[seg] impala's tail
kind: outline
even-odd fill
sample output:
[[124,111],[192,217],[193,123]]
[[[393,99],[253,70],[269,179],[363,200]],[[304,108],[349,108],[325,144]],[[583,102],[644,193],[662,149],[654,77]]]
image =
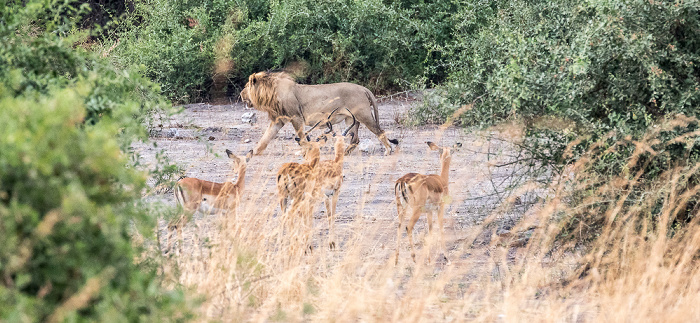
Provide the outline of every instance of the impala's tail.
[[398,181],[395,185],[395,191],[396,201],[398,206],[402,206],[402,201],[403,199],[403,203],[408,203],[408,195],[406,182],[402,181]]
[[183,189],[181,185],[177,184],[176,185],[174,191],[173,189],[174,196],[179,206],[184,207],[185,205],[185,197]]

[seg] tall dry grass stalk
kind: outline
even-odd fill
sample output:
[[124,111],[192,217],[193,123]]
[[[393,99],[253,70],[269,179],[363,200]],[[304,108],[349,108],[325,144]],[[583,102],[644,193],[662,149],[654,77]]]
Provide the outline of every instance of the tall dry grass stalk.
[[[342,214],[336,226],[337,250],[328,250],[326,217],[318,210],[314,228],[303,227],[299,221],[281,216],[275,197],[261,190],[273,180],[269,174],[257,174],[245,193],[248,198],[236,213],[214,216],[199,232],[189,232],[194,238],[178,267],[173,260],[168,262],[176,281],[204,296],[201,320],[248,321],[457,321],[517,322],[521,321],[582,322],[618,321],[631,322],[683,322],[700,320],[700,277],[697,260],[700,249],[700,231],[697,208],[685,215],[689,219],[684,227],[672,225],[678,213],[687,209],[688,202],[698,198],[698,186],[688,182],[694,175],[697,180],[699,165],[680,165],[659,176],[660,180],[643,188],[642,198],[629,199],[642,175],[637,173],[621,174],[607,178],[597,177],[590,169],[600,155],[594,146],[589,155],[570,166],[566,177],[545,188],[532,184],[522,187],[523,191],[542,190],[543,201],[530,208],[508,234],[499,234],[493,224],[500,221],[500,214],[513,204],[513,199],[508,200],[480,225],[457,231],[447,225],[448,252],[452,263],[436,262],[436,231],[430,236],[421,230],[414,230],[418,243],[416,263],[404,251],[397,267],[393,263],[396,205],[366,213]],[[595,237],[585,237],[589,244],[581,244],[582,238],[565,225],[570,217],[597,218],[601,221],[580,222],[580,230],[588,223],[601,223]],[[341,193],[341,198],[356,198],[359,211],[367,200],[391,196],[392,192],[368,192],[363,189],[359,197]],[[657,137],[652,134],[634,145],[637,150],[649,152]],[[572,192],[589,191],[583,203],[573,204]],[[458,176],[450,185],[451,191],[462,189],[466,179]],[[423,163],[437,165],[437,156],[427,155]],[[346,166],[346,176],[361,176],[351,167]],[[448,209],[446,218],[456,216]],[[309,253],[308,244],[315,245]],[[575,238],[563,239],[567,234]]]

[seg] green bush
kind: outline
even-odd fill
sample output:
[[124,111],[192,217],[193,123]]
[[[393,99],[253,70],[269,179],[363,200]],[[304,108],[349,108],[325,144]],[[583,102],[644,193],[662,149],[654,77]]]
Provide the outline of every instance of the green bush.
[[461,116],[460,121],[469,125],[479,124],[486,125],[514,116],[529,118],[547,115],[560,117],[574,122],[580,134],[601,134],[614,129],[624,131],[643,131],[651,122],[668,113],[697,115],[700,102],[700,71],[697,66],[700,61],[700,28],[697,3],[660,3],[645,1],[584,2],[558,1],[515,1],[463,9],[460,13],[462,23],[457,26],[457,42],[445,47],[446,54],[455,56],[455,63],[450,71],[449,82],[437,90],[438,97],[426,100],[426,107],[419,111],[425,119],[443,120],[463,105],[474,102],[473,108]]
[[[225,1],[215,2],[220,6],[213,9],[204,4],[200,6],[190,2],[156,0],[147,2],[136,2],[134,11],[128,19],[122,20],[119,24],[118,30],[122,30],[119,41],[111,55],[114,63],[124,69],[134,66],[140,66],[147,77],[161,85],[161,92],[176,102],[187,102],[202,99],[211,84],[214,58],[212,48],[219,35],[218,25],[222,23],[228,8]],[[220,16],[212,16],[211,12],[218,12]],[[113,44],[109,43],[104,46],[109,47]]]
[[[430,94],[416,113],[419,122],[442,122],[459,110],[462,114],[457,120],[460,124],[486,126],[511,118],[524,118],[535,137],[549,131],[551,141],[587,135],[584,146],[615,130],[621,138],[627,135],[640,136],[653,123],[662,121],[665,116],[680,113],[690,116],[700,115],[700,47],[700,4],[693,2],[678,3],[639,1],[578,2],[572,1],[523,1],[515,0],[496,4],[492,3],[463,7],[459,14],[461,22],[456,28],[458,41],[445,47],[445,56],[455,56],[455,63],[450,71],[449,81]],[[562,120],[560,129],[542,130],[540,119],[546,116]],[[560,154],[567,142],[563,142],[552,155]]]
[[121,66],[144,65],[147,76],[161,84],[163,93],[174,100],[186,102],[210,98],[212,89],[221,77],[230,89],[229,94],[235,96],[250,74],[274,68],[303,67],[297,71],[302,81],[313,83],[348,81],[364,84],[373,90],[403,89],[416,80],[439,82],[447,76],[442,52],[434,49],[437,44],[451,41],[453,21],[450,13],[458,7],[453,2],[385,3],[379,0],[345,1],[266,1],[262,0],[196,1],[153,0],[136,3],[136,10],[122,24],[121,42],[114,51],[114,60]]
[[[41,2],[30,2],[24,10],[16,12],[11,6],[0,10],[4,23],[0,25],[0,82],[0,96],[30,96],[35,97],[45,95],[52,89],[68,87],[78,81],[89,83],[90,92],[85,96],[85,104],[87,111],[85,122],[91,124],[97,123],[101,117],[109,116],[132,126],[124,129],[134,135],[146,135],[142,125],[156,110],[165,108],[167,104],[160,94],[160,89],[158,85],[143,77],[138,69],[130,68],[123,70],[116,69],[108,62],[76,45],[89,36],[85,33],[76,32],[71,22],[56,21],[50,22],[45,21],[45,8]],[[123,136],[130,141],[134,136]]]
[[0,231],[0,269],[3,279],[0,285],[0,317],[4,321],[44,321],[48,318],[84,319],[96,321],[158,320],[188,316],[186,308],[179,308],[184,299],[181,293],[162,290],[154,268],[133,262],[140,251],[132,245],[133,222],[154,224],[153,219],[135,203],[145,185],[145,175],[127,166],[127,158],[121,151],[116,138],[120,131],[120,124],[110,119],[102,120],[99,127],[81,127],[86,116],[84,101],[90,86],[78,83],[75,90],[52,91],[40,99],[4,97],[0,102],[0,119],[5,120],[0,130]]
[[158,87],[134,71],[119,71],[73,44],[84,36],[58,15],[47,14],[67,7],[51,7],[52,2],[29,2],[24,7],[14,6],[0,7],[0,152],[0,278],[0,321],[156,321],[184,320],[192,316],[181,292],[164,289],[154,267],[141,259],[145,251],[131,239],[144,228],[152,229],[156,221],[140,202],[147,175],[133,167],[126,151],[134,139],[145,134],[144,122],[152,111],[163,104]]

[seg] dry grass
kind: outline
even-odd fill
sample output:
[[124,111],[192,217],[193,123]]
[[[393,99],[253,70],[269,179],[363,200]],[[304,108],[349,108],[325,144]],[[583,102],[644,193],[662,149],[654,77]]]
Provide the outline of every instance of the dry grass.
[[[336,226],[337,251],[328,249],[326,216],[316,218],[314,228],[304,228],[301,221],[279,215],[275,197],[260,189],[270,178],[269,174],[259,174],[244,194],[249,197],[236,212],[212,217],[200,232],[188,232],[195,239],[177,265],[175,258],[166,261],[166,275],[174,282],[192,289],[204,297],[200,310],[202,320],[244,321],[461,321],[466,320],[496,322],[542,321],[587,322],[612,321],[639,322],[684,322],[700,320],[700,277],[697,260],[700,244],[697,208],[686,228],[672,228],[673,219],[692,197],[698,197],[698,188],[687,185],[687,177],[698,174],[698,166],[678,167],[661,176],[662,180],[648,193],[650,198],[624,205],[625,191],[633,187],[637,174],[622,174],[613,179],[596,179],[586,170],[596,157],[590,157],[573,164],[566,177],[545,188],[530,183],[522,191],[547,190],[546,199],[531,208],[508,233],[499,233],[493,225],[520,195],[514,194],[483,223],[448,239],[448,257],[452,263],[438,262],[436,230],[430,235],[415,229],[417,245],[416,264],[411,261],[407,243],[403,243],[399,266],[393,264],[396,208],[374,210],[374,214],[393,215],[394,221],[382,221],[366,214],[345,214]],[[604,219],[601,234],[586,248],[561,243],[556,238],[563,234],[562,218],[586,213],[569,205],[571,190],[589,185],[591,180],[599,180],[600,189],[591,199],[612,199],[604,213],[597,215]],[[664,201],[658,219],[651,219],[652,198]],[[390,192],[373,192],[358,196],[357,204]],[[640,142],[637,149],[648,149],[650,142]],[[597,212],[604,209],[592,208],[586,212]],[[308,253],[308,243],[316,247]],[[425,163],[438,163],[436,157]]]

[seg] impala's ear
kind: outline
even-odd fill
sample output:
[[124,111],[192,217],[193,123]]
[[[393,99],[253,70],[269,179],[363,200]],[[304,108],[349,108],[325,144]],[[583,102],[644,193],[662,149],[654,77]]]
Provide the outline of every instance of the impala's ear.
[[431,150],[440,150],[441,148],[434,143],[432,142],[426,142],[428,146],[429,146]]
[[327,142],[328,137],[324,134],[322,135],[316,139],[316,142],[320,142],[324,144]]
[[[301,145],[302,139],[299,137],[295,137],[294,140],[300,145]],[[310,137],[308,134],[306,137],[306,141],[309,142],[311,141]]]
[[226,152],[229,158],[233,160],[235,164],[240,164],[241,160],[241,158],[232,153],[233,152],[228,149],[226,149]]
[[246,155],[246,160],[245,158],[246,163],[252,158],[253,154],[253,150],[251,149]]

